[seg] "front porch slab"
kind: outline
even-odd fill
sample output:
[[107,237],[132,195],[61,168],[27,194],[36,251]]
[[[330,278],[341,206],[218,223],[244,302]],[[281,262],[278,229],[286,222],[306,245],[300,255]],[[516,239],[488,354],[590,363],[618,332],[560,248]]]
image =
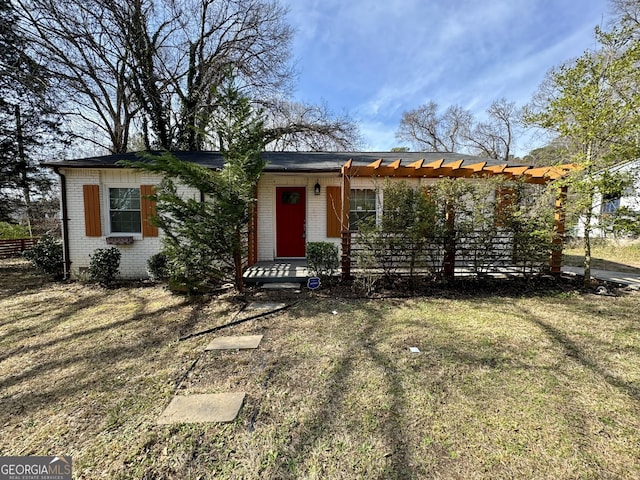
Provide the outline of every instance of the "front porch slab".
[[180,423],[221,423],[233,421],[237,416],[245,398],[246,393],[224,393],[220,394],[202,394],[174,397],[158,419],[157,423],[161,425]]
[[254,349],[258,347],[264,335],[254,335],[252,336],[237,336],[217,337],[204,349],[207,351],[215,350]]
[[300,260],[286,260],[264,261],[259,262],[247,268],[243,275],[244,280],[248,283],[286,282],[305,282],[309,274],[307,266],[306,260],[302,259]]

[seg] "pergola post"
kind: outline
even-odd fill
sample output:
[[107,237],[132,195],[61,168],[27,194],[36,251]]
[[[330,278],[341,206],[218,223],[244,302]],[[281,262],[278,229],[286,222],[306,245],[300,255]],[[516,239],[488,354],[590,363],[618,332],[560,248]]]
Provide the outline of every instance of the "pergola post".
[[445,229],[445,242],[444,249],[443,270],[444,278],[448,280],[453,280],[455,276],[455,208],[451,201],[447,199],[446,206]]
[[349,229],[350,190],[351,189],[350,172],[350,161],[346,166],[342,168],[342,187],[341,210],[340,216],[341,230],[341,272],[343,281],[348,281],[351,277],[351,233]]
[[553,235],[550,260],[550,273],[557,275],[561,274],[562,262],[562,253],[565,234],[565,207],[568,189],[566,185],[558,188],[555,204],[554,223]]
[[257,216],[258,204],[258,197],[257,186],[254,190],[254,202],[249,205],[249,212],[248,237],[248,250],[247,267],[254,265],[257,261],[258,256],[257,251],[258,240],[257,237],[257,230],[258,220]]

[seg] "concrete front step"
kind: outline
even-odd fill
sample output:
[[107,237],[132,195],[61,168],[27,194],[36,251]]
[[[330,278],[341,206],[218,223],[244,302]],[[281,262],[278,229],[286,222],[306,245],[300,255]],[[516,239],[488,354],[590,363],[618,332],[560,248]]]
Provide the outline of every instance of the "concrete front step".
[[276,282],[270,282],[262,283],[259,287],[265,290],[300,290],[302,287],[302,283],[298,282],[285,282],[280,281]]

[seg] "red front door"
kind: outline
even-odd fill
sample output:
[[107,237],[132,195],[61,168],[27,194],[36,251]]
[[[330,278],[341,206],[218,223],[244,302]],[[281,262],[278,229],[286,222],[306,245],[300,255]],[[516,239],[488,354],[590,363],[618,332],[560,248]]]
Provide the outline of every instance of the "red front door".
[[305,242],[306,210],[305,187],[276,187],[276,257],[305,257]]

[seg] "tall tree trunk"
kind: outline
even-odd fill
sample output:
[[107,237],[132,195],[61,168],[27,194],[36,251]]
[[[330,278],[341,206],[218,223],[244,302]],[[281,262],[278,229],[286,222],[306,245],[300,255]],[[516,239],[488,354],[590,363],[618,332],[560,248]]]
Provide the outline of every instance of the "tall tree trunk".
[[236,288],[239,293],[244,293],[243,265],[242,233],[241,228],[236,226],[235,237],[235,243],[233,251],[233,258],[235,270],[235,284]]
[[33,236],[32,229],[32,222],[33,212],[30,193],[28,174],[28,164],[24,147],[24,139],[22,126],[20,105],[16,105],[15,108],[16,132],[18,151],[18,161],[17,163],[19,172],[20,184],[21,189],[26,211],[27,224],[30,236]]
[[590,287],[591,283],[591,238],[590,240],[592,213],[590,208],[585,215],[584,238],[584,281],[583,286],[586,288]]
[[587,206],[585,215],[584,238],[584,278],[583,285],[586,289],[591,286],[591,241],[590,237],[592,228],[591,227],[591,223],[593,215],[594,187],[594,182],[591,174],[592,146],[590,142],[587,146],[586,157],[587,165],[587,170],[586,174],[587,178]]

